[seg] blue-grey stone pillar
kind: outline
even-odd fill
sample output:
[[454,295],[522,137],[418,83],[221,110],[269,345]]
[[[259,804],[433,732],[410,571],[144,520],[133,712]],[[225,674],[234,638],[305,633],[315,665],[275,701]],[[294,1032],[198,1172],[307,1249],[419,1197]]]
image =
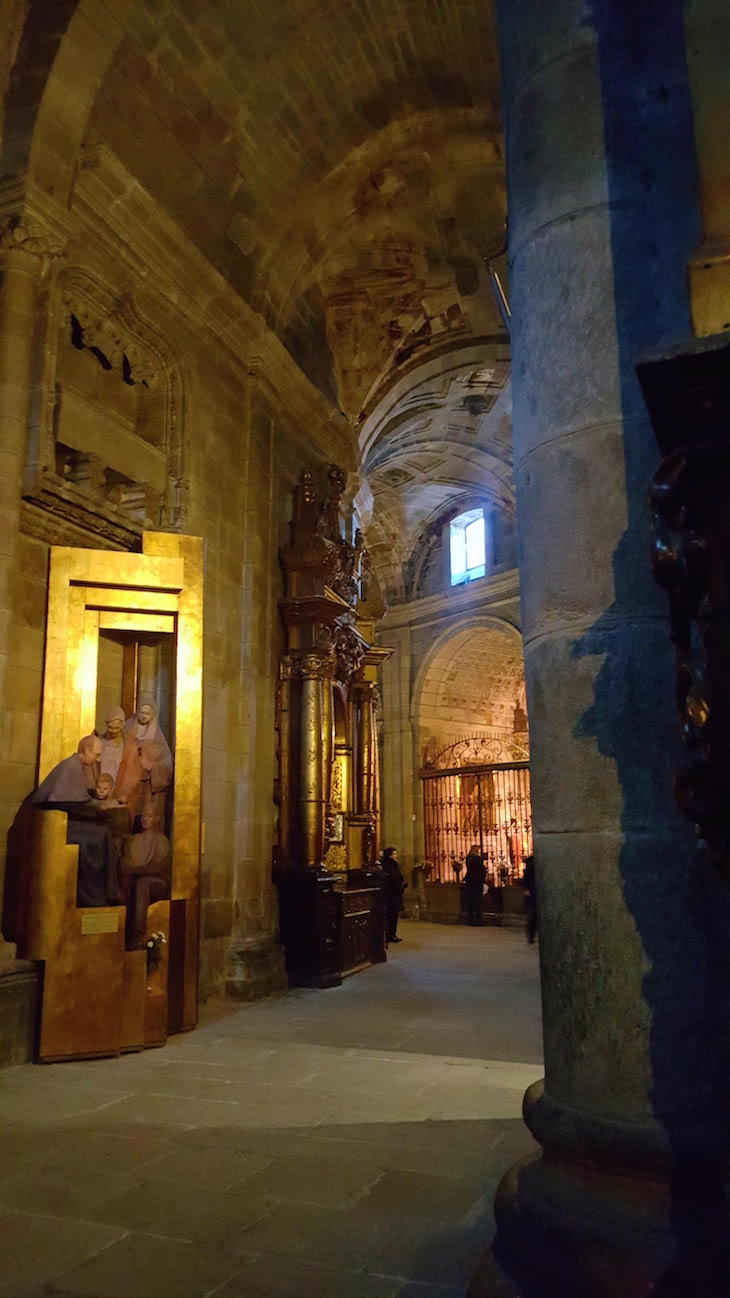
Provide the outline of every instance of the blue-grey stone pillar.
[[[507,160],[514,434],[523,630],[529,716],[545,1041],[545,1084],[526,1095],[525,1118],[543,1148],[539,1157],[507,1174],[498,1195],[496,1244],[470,1293],[619,1298],[678,1293],[700,1266],[718,1269],[719,1172],[727,1105],[718,1088],[716,1025],[712,1022],[714,938],[708,935],[707,894],[715,885],[694,858],[692,840],[672,805],[671,775],[679,749],[666,608],[650,577],[646,489],[658,456],[633,369],[641,353],[690,333],[685,266],[698,238],[696,176],[680,0],[499,0],[500,50]],[[718,887],[711,904],[720,929],[728,933],[726,897]],[[518,1283],[511,1289],[494,1260]]]

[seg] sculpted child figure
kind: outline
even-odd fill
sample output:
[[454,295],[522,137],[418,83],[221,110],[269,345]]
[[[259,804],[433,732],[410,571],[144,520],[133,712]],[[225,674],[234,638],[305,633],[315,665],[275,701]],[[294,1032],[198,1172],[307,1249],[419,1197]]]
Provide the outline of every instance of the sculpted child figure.
[[100,810],[110,810],[125,807],[125,803],[117,799],[113,796],[114,784],[114,778],[109,774],[99,774],[95,784],[94,797]]
[[171,784],[173,772],[173,758],[167,741],[159,726],[155,702],[150,695],[140,695],[136,713],[124,725],[124,736],[135,743],[140,766],[141,790],[139,809],[140,814],[147,817],[151,827],[162,833],[165,827],[166,791]]

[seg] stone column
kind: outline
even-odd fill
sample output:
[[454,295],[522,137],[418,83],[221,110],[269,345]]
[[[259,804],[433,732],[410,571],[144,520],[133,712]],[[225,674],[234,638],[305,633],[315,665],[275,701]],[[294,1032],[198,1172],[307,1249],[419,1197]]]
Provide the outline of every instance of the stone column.
[[[275,732],[275,702],[279,652],[277,632],[278,548],[277,486],[275,464],[277,424],[267,395],[253,373],[250,377],[248,416],[244,433],[246,441],[243,472],[231,507],[236,513],[243,502],[244,553],[242,570],[240,644],[240,676],[229,684],[245,735],[240,754],[236,744],[231,747],[230,761],[237,778],[236,835],[233,869],[234,912],[227,964],[226,993],[234,998],[252,1000],[279,990],[286,984],[283,955],[278,933],[278,897],[271,878],[274,825],[273,788],[276,771]],[[204,928],[215,922],[215,910],[226,911],[223,896],[219,907],[204,903]],[[288,707],[290,664],[284,660],[281,685],[282,697]],[[226,628],[226,636],[236,636],[234,611]]]
[[406,873],[415,864],[414,845],[414,821],[418,804],[414,799],[414,787],[419,781],[416,773],[414,782],[414,749],[411,716],[411,687],[410,680],[411,658],[410,629],[406,628],[383,628],[380,639],[392,647],[392,656],[383,666],[382,688],[383,730],[387,739],[383,747],[382,798],[382,846],[395,845],[403,868]]
[[[688,333],[685,262],[697,239],[696,189],[680,0],[645,3],[500,0],[500,52],[506,128],[515,453],[523,633],[528,697],[544,1019],[545,1083],[526,1094],[525,1119],[542,1147],[540,1155],[507,1174],[498,1194],[496,1243],[469,1293],[644,1298],[650,1294],[725,1293],[701,1282],[715,1274],[723,1216],[719,1182],[726,1146],[727,1096],[718,1094],[714,1036],[707,1009],[712,960],[703,910],[708,881],[672,804],[671,773],[678,752],[666,610],[651,586],[645,494],[657,454],[633,368],[641,352]],[[714,906],[729,934],[727,897],[717,895]]]
[[[276,871],[280,902],[280,926],[290,981],[295,985],[326,987],[340,984],[338,911],[333,876],[323,868],[326,822],[329,803],[334,743],[332,678],[335,664],[333,655],[324,649],[295,650],[286,658],[287,690],[282,702],[282,769],[286,771],[287,789],[281,814],[288,805],[287,823],[281,823],[280,840],[281,858]],[[287,761],[284,743],[288,742],[289,756]]]
[[[2,843],[28,786],[19,787],[15,770],[17,745],[14,730],[13,687],[11,665],[15,615],[19,594],[18,565],[21,497],[26,451],[28,411],[30,393],[36,292],[43,268],[44,246],[22,226],[18,226],[0,239],[2,278],[0,289],[0,836]],[[14,956],[14,948],[0,941],[0,961]]]
[[700,187],[700,206],[702,217],[701,241],[689,264],[690,291],[694,329],[699,336],[726,332],[730,315],[730,152],[727,147],[727,124],[730,119],[730,26],[725,0],[702,0],[686,6],[685,17]]

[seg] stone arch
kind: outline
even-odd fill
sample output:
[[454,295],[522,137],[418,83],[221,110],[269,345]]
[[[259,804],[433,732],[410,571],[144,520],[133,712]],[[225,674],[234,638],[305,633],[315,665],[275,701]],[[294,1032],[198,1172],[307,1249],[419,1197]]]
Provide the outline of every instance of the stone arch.
[[75,176],[78,157],[96,97],[116,51],[126,33],[120,16],[129,6],[109,0],[103,33],[93,19],[99,7],[88,0],[61,0],[52,6],[45,0],[31,0],[25,19],[6,100],[2,153],[3,174],[25,174],[25,186],[36,186],[62,204],[68,204]]
[[[524,671],[521,636],[518,628],[504,619],[485,615],[466,617],[451,625],[434,643],[421,664],[412,689],[410,714],[414,735],[420,749],[437,744],[440,748],[469,734],[505,736],[514,732],[514,710],[517,705],[524,713],[525,705]],[[458,676],[458,659],[468,647],[471,658]],[[485,711],[482,701],[489,702],[491,692],[493,706]],[[419,752],[419,766],[425,756],[434,756],[429,752]],[[498,688],[498,697],[494,698],[495,684]]]
[[[5,0],[0,9],[0,23],[12,46],[12,67],[6,68],[7,84],[0,87],[4,95],[1,158],[3,175],[22,174],[27,166],[44,97],[53,66],[79,0],[62,0],[50,6],[45,0],[32,0],[24,8],[14,0]],[[80,84],[76,92],[83,94]]]

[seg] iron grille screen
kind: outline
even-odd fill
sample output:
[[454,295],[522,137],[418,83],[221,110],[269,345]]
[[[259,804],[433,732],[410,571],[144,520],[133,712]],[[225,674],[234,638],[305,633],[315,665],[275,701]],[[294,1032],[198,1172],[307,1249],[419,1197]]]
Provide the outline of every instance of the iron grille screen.
[[[474,766],[423,772],[426,865],[430,866],[429,880],[447,883],[463,876],[463,864],[471,846],[477,843],[487,869],[487,884],[493,887],[520,882],[525,857],[532,852],[532,831],[529,764],[525,761],[506,764]],[[458,874],[454,864],[462,867]]]

